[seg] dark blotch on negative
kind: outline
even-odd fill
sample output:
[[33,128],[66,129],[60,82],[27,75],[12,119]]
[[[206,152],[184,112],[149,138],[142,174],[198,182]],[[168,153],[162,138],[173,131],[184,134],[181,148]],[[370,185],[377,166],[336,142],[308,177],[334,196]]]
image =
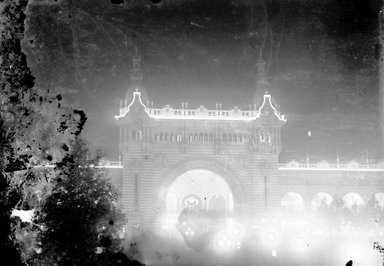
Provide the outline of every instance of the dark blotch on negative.
[[62,148],[64,151],[69,151],[69,147],[65,144],[64,145],[63,143]]

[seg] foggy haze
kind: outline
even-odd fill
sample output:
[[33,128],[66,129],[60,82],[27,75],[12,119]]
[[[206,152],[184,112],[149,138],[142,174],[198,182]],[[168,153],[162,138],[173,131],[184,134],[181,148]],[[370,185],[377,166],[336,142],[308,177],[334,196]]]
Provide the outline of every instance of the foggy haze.
[[[117,129],[113,118],[118,112],[119,100],[123,98],[130,83],[129,76],[132,58],[136,46],[142,59],[143,84],[154,106],[160,108],[168,104],[174,107],[180,107],[182,102],[188,102],[189,107],[196,108],[202,105],[213,110],[217,102],[227,109],[237,106],[247,111],[255,94],[260,102],[264,91],[257,87],[257,61],[261,54],[266,63],[266,75],[274,101],[288,117],[289,123],[283,128],[281,162],[305,161],[307,151],[313,163],[323,160],[336,163],[337,154],[342,162],[354,160],[361,162],[379,161],[382,155],[381,134],[379,80],[378,64],[380,59],[379,24],[380,1],[337,1],[333,0],[319,1],[266,1],[266,9],[263,1],[161,1],[157,4],[147,1],[128,1],[124,4],[113,4],[108,0],[89,1],[83,0],[31,5],[28,10],[26,37],[24,44],[30,66],[37,79],[38,86],[53,88],[64,95],[68,100],[86,111],[88,120],[85,133],[93,150],[100,148],[109,159],[117,159]],[[312,136],[307,136],[310,129]]]
[[0,151],[0,218],[0,253],[8,254],[20,265],[131,265],[228,265],[299,266],[338,265],[378,266],[384,263],[384,237],[383,82],[384,7],[381,0],[40,0],[5,0],[0,6],[2,33],[0,41],[2,78],[0,132],[3,137]]

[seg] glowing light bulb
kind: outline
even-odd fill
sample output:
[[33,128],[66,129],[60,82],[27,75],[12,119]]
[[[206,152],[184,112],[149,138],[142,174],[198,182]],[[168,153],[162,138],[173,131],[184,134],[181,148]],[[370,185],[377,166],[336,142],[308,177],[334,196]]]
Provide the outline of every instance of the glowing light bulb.
[[267,238],[270,242],[274,242],[276,239],[276,234],[274,232],[271,232],[267,233]]
[[305,239],[301,237],[297,237],[299,238],[296,238],[295,243],[298,247],[304,247],[305,245]]

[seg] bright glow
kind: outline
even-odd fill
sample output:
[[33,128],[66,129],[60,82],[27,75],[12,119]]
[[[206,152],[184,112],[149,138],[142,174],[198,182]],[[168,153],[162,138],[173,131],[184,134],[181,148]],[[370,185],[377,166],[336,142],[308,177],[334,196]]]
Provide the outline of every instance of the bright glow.
[[32,221],[35,215],[35,210],[21,210],[13,209],[11,215],[11,217],[19,217],[23,223],[24,222],[32,223]]
[[235,249],[241,249],[241,240],[244,234],[244,229],[242,225],[236,222],[232,219],[227,219],[224,225],[224,228],[218,233],[214,239],[214,241],[215,249],[221,252],[225,252],[232,251]]
[[263,98],[263,102],[259,109],[257,118],[258,117],[259,117],[263,108],[264,108],[267,102],[273,110],[275,115],[279,120],[283,121],[287,121],[284,116],[285,115],[280,115],[280,114],[273,105],[271,101],[271,95],[267,94],[265,94]]
[[[316,215],[293,215],[286,213],[275,213],[271,214],[262,214],[255,218],[258,228],[258,235],[248,234],[246,230],[251,228],[244,227],[242,223],[232,218],[224,219],[223,223],[212,231],[206,232],[216,233],[213,238],[209,238],[210,244],[209,249],[215,251],[220,256],[234,256],[240,249],[251,250],[250,245],[254,246],[256,251],[260,244],[265,247],[261,248],[270,256],[277,257],[277,251],[280,252],[279,256],[283,260],[290,257],[295,258],[306,265],[312,265],[319,255],[318,251],[329,256],[329,265],[344,265],[348,260],[352,259],[356,265],[374,266],[381,265],[374,261],[378,256],[374,257],[376,251],[372,250],[372,244],[365,240],[362,233],[357,231],[346,234],[331,233],[323,222],[319,220]],[[180,241],[185,241],[186,238],[199,240],[200,234],[200,230],[196,231],[196,227],[187,222],[180,230],[182,233],[177,234],[182,237]],[[379,237],[379,230],[371,230],[367,238],[372,241],[373,237]],[[246,242],[243,242],[242,235],[247,236]],[[286,230],[282,230],[284,224]],[[332,234],[330,238],[329,233]]]
[[244,228],[241,223],[236,222],[232,219],[227,219],[224,230],[233,240],[241,240],[241,239],[244,235]]
[[[177,208],[176,212],[181,212],[182,209],[193,204],[198,204],[199,208],[206,210],[214,208],[224,209],[224,211],[232,211],[234,207],[226,203],[228,203],[232,194],[230,188],[225,180],[220,176],[210,171],[202,169],[195,169],[186,172],[178,177],[170,186],[166,195],[167,208],[166,212],[174,212],[175,200],[177,203]],[[168,197],[168,195],[173,195]]]
[[303,236],[300,236],[296,237],[294,241],[295,245],[299,248],[302,248],[306,246],[307,245],[306,241],[307,242],[305,238]]
[[277,250],[273,249],[271,254],[273,258],[274,257],[277,257]]
[[192,237],[196,234],[195,233],[192,229],[193,228],[188,227],[186,231],[185,230],[185,235],[188,237]]
[[137,91],[134,91],[133,94],[133,98],[130,104],[122,109],[120,110],[120,114],[117,116],[115,116],[116,121],[117,120],[122,117],[123,117],[129,112],[130,108],[134,103],[137,99],[139,102],[146,112],[147,112],[147,108],[144,104],[141,99],[141,92]]
[[104,252],[104,248],[102,247],[96,247],[94,251],[96,254],[100,254]]
[[42,253],[42,249],[43,248],[39,247],[34,249],[37,254],[38,254]]
[[275,232],[268,232],[266,235],[266,239],[270,242],[275,242],[277,240],[277,236]]
[[234,244],[229,235],[224,232],[220,232],[215,238],[214,242],[215,250],[221,252],[227,252],[232,250],[233,248],[233,244]]
[[288,163],[281,163],[278,165],[278,169],[282,171],[332,171],[355,172],[383,172],[384,170],[384,169],[383,165],[360,165],[352,167],[348,164],[322,164],[320,163],[310,164]]
[[324,235],[323,229],[322,231],[319,227],[316,227],[313,231],[312,233],[315,235],[321,236]]
[[358,238],[349,238],[339,241],[338,242],[338,246],[336,251],[335,249],[335,253],[338,257],[337,259],[338,265],[344,265],[339,263],[345,263],[350,260],[352,260],[354,265],[377,266],[382,264],[380,253],[374,250],[373,249],[372,243],[365,239],[356,237]]
[[225,211],[227,208],[227,202],[223,196],[219,194],[217,194],[210,198],[209,203],[209,210]]
[[175,195],[171,193],[167,193],[166,200],[166,208],[168,211],[175,212],[177,211],[177,199]]
[[243,111],[235,107],[234,109],[230,110],[209,110],[202,107],[195,109],[174,109],[168,106],[162,109],[158,109],[150,108],[144,105],[141,99],[141,92],[137,91],[133,92],[134,96],[131,103],[127,106],[121,108],[118,116],[114,116],[116,120],[125,116],[129,112],[130,108],[137,99],[143,107],[148,116],[155,119],[162,119],[173,120],[177,119],[190,120],[226,120],[245,121],[249,121],[256,120],[260,115],[260,111],[264,108],[266,104],[269,104],[273,110],[275,116],[280,120],[285,122],[286,120],[283,115],[281,115],[271,103],[271,95],[264,95],[263,103],[260,107],[258,112],[256,111]]
[[229,191],[227,196],[228,198],[228,209],[229,211],[233,211],[234,206],[233,197],[233,193],[232,195],[231,191]]
[[295,192],[289,192],[285,194],[281,200],[281,205],[283,208],[284,209],[288,211],[300,212],[304,211],[305,208],[304,201],[301,195]]
[[159,217],[158,224],[159,228],[160,228],[163,230],[176,230],[176,226],[178,219],[178,214],[176,213],[166,213],[168,214],[163,214],[163,215]]
[[279,238],[279,232],[274,229],[270,229],[266,231],[262,237],[264,245],[268,246],[269,247],[278,245],[280,239]]
[[241,228],[237,226],[233,228],[232,228],[231,232],[234,237],[241,237],[243,232],[242,233],[242,228]]
[[197,210],[202,209],[202,201],[200,197],[195,195],[190,194],[183,198],[182,203],[182,208],[185,209],[185,208],[191,210]]

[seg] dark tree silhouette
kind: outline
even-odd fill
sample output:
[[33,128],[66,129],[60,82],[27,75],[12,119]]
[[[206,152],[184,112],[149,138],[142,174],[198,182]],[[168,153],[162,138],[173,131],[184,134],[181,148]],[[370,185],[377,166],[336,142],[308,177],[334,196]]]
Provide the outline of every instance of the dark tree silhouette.
[[108,181],[101,170],[96,169],[99,158],[88,159],[89,153],[86,142],[80,138],[76,138],[69,148],[71,152],[56,167],[56,175],[53,181],[54,185],[51,190],[42,201],[40,208],[40,214],[35,221],[42,229],[37,236],[39,240],[38,246],[42,251],[31,258],[31,262],[38,263],[44,262],[50,265],[105,265],[99,261],[104,261],[106,256],[112,258],[114,253],[120,251],[120,239],[124,237],[123,231],[124,217],[115,207],[118,196],[117,192]]
[[[21,197],[21,193],[19,189],[12,184],[13,172],[15,170],[24,169],[29,159],[28,155],[19,153],[15,147],[16,141],[20,135],[19,129],[22,129],[30,125],[27,117],[31,110],[23,105],[28,99],[23,98],[24,94],[30,92],[34,84],[34,79],[26,63],[26,57],[21,51],[21,40],[24,30],[24,11],[27,5],[27,1],[13,1],[9,0],[1,3],[0,9],[1,25],[0,55],[1,59],[0,68],[0,79],[1,85],[0,96],[1,100],[0,109],[0,252],[3,265],[24,265],[14,242],[15,238],[13,229],[14,225],[10,218],[11,211],[19,201]],[[20,131],[25,133],[25,129]]]

